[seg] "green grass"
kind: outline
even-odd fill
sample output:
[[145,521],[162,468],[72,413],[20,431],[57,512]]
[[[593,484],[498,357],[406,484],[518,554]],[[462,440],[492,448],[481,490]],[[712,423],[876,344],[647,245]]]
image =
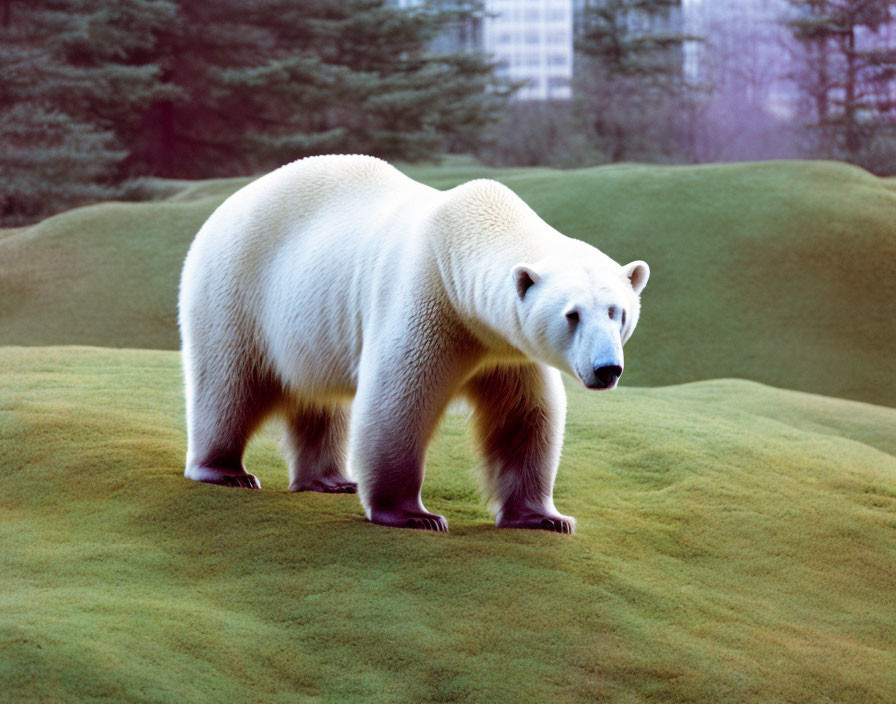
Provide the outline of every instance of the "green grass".
[[728,380],[596,395],[570,388],[570,416],[557,489],[558,508],[578,517],[578,536],[495,529],[473,488],[471,456],[463,416],[447,416],[431,448],[424,497],[428,508],[448,515],[452,532],[446,536],[382,528],[365,523],[356,497],[286,493],[286,473],[269,430],[252,447],[247,460],[265,490],[250,492],[197,484],[181,478],[185,442],[179,362],[175,352],[56,347],[0,349],[0,690],[15,701],[552,702],[896,702],[896,451],[896,410]]
[[[624,389],[598,396],[570,387],[570,414],[556,497],[559,509],[579,519],[576,537],[495,529],[472,480],[473,457],[463,415],[448,415],[430,449],[424,497],[428,508],[447,515],[452,531],[447,537],[367,525],[356,497],[290,494],[273,426],[257,437],[246,458],[265,490],[245,493],[183,480],[185,437],[175,307],[177,278],[186,248],[208,213],[249,179],[145,183],[153,202],[101,204],[64,213],[31,227],[0,231],[0,346],[0,363],[0,690],[12,701],[556,702],[896,702],[896,408],[896,310],[896,183],[841,164],[794,162],[677,168],[629,165],[565,172],[537,169],[491,170],[452,160],[439,167],[406,167],[408,174],[443,189],[483,175],[506,182],[556,228],[591,242],[622,262],[642,257],[653,267],[639,329],[628,346]],[[725,379],[638,389],[732,375],[767,383]]]
[[[644,296],[642,322],[628,347],[627,384],[654,386],[721,377],[742,377],[777,386],[896,406],[896,184],[848,165],[820,162],[786,162],[688,167],[624,165],[563,172],[544,169],[492,170],[456,162],[439,167],[407,167],[412,176],[443,189],[482,175],[504,181],[559,230],[591,242],[622,262],[642,257],[652,265],[652,278]],[[177,350],[176,289],[182,260],[192,238],[212,209],[249,179],[220,179],[183,186],[167,200],[141,203],[110,203],[74,210],[0,237],[0,344],[76,344]]]

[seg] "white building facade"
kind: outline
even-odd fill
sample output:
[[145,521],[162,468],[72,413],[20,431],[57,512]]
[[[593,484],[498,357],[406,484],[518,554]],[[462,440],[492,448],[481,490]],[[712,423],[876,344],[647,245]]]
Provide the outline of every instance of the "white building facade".
[[[463,31],[456,36],[454,31],[436,41],[438,46],[458,50],[471,49],[484,52],[497,62],[496,75],[525,84],[515,95],[516,100],[563,100],[572,98],[573,58],[573,10],[574,0],[484,0],[484,15],[478,22],[478,26],[458,28]],[[400,7],[415,7],[423,4],[423,0],[395,0]]]
[[573,0],[485,0],[486,15],[483,21],[483,51],[499,62],[498,75],[526,84],[516,93],[517,100],[563,100],[572,98],[573,58]]

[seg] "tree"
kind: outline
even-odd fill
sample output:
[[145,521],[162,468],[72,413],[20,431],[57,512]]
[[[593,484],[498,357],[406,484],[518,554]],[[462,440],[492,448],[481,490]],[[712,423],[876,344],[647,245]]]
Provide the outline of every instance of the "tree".
[[502,118],[488,133],[488,139],[476,152],[477,158],[491,166],[549,166],[555,168],[581,168],[600,163],[604,158],[604,154],[590,137],[591,131],[588,119],[576,101],[515,101],[505,108]]
[[698,161],[725,161],[751,159],[794,158],[805,154],[799,147],[799,132],[787,115],[781,96],[788,94],[790,64],[786,60],[792,41],[789,30],[779,22],[784,0],[753,0],[743,3],[703,3],[693,10],[692,21],[703,39],[695,48],[689,62],[689,79],[699,81],[712,88],[701,101],[698,119]]
[[114,194],[116,185],[132,176],[203,177],[257,172],[305,155],[329,152],[364,152],[391,159],[420,160],[447,149],[472,150],[483,127],[495,120],[511,89],[494,77],[491,64],[479,54],[432,52],[430,43],[447,22],[481,11],[479,0],[437,1],[406,9],[384,0],[159,0],[0,0],[0,137],[4,146],[0,161],[4,177],[2,210],[6,222]]
[[167,3],[149,3],[144,0],[121,0],[113,13],[100,0],[37,0],[28,3],[6,0],[0,9],[0,93],[0,220],[6,224],[23,222],[51,211],[92,200],[106,199],[116,194],[118,168],[128,154],[120,137],[123,125],[148,98],[153,86],[152,68],[126,63],[128,53],[140,49],[145,42],[126,26],[136,10],[152,4],[155,15],[163,15]]
[[[892,140],[896,130],[896,45],[893,40],[892,24],[896,18],[896,2],[884,0],[788,0],[795,14],[786,22],[801,50],[801,66],[794,76],[810,115],[808,125],[815,135],[818,149],[827,156],[841,158],[872,167],[870,146],[883,136]],[[889,170],[896,168],[895,161],[889,165]]]
[[688,129],[691,123],[687,118],[694,95],[683,74],[683,44],[694,39],[683,32],[680,0],[586,0],[581,13],[579,39],[577,43],[581,67],[577,81],[578,90],[591,116],[594,134],[611,162],[634,158],[645,159],[682,158],[692,151],[693,136]]
[[455,3],[453,11],[440,10],[435,3],[405,10],[382,0],[313,0],[299,4],[288,0],[260,0],[250,6],[238,0],[194,0],[181,3],[179,23],[160,36],[159,53],[164,67],[162,81],[172,88],[170,95],[151,104],[130,160],[136,170],[158,175],[196,177],[254,170],[302,156],[326,152],[364,152],[391,159],[420,160],[446,148],[465,149],[476,143],[480,128],[494,120],[509,90],[493,77],[492,64],[476,54],[430,54],[429,45],[445,22],[458,13],[475,11],[478,2]]

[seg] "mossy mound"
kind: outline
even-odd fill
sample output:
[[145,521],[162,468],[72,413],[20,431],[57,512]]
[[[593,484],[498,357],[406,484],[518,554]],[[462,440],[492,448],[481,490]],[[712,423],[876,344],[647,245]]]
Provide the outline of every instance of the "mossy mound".
[[265,489],[259,492],[226,489],[183,480],[183,401],[178,357],[175,352],[74,348],[7,348],[0,350],[0,649],[0,688],[12,701],[629,702],[891,702],[896,700],[896,428],[896,410],[728,380],[596,395],[571,387],[566,444],[557,484],[557,507],[578,518],[577,536],[495,529],[474,487],[465,417],[448,415],[430,450],[424,497],[428,508],[446,514],[453,532],[443,536],[366,524],[356,497],[288,493],[273,431],[263,432],[246,459]]

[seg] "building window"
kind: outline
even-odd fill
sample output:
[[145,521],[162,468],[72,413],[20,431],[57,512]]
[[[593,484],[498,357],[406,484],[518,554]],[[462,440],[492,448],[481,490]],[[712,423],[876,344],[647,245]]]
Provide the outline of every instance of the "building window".
[[568,34],[564,31],[553,31],[548,33],[548,42],[552,44],[569,44],[569,38]]
[[567,20],[567,16],[565,10],[555,8],[550,11],[549,17],[549,21],[554,22],[561,22],[565,23]]
[[568,56],[565,54],[556,53],[552,53],[548,55],[548,64],[552,66],[565,66],[568,62]]

